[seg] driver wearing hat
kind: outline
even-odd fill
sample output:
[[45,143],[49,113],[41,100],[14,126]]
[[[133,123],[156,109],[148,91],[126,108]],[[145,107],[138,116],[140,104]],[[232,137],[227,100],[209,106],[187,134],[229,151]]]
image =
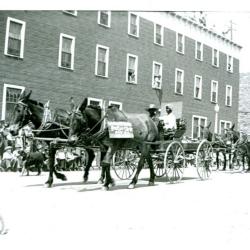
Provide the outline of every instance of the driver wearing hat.
[[157,121],[158,117],[157,116],[159,112],[159,109],[154,105],[156,104],[150,104],[148,108],[145,110],[149,112],[149,116],[153,121]]

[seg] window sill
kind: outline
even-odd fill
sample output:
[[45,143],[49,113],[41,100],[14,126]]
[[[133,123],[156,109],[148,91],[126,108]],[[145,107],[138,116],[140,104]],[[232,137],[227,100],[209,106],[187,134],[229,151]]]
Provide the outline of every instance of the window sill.
[[227,70],[228,73],[233,74],[233,71],[231,71]]
[[203,62],[203,59],[194,58],[197,60],[195,61]]
[[215,68],[219,68],[219,65],[215,65],[213,64],[211,65]]
[[106,25],[104,24],[98,23],[98,25],[104,28],[110,29],[112,27],[110,25]]
[[160,87],[152,86],[152,89],[159,90],[163,89]]
[[72,13],[67,11],[63,11],[64,14],[72,16],[77,17],[77,13]]
[[161,44],[154,42],[155,45],[160,47],[164,47],[164,44],[163,43]]
[[8,54],[4,54],[5,56],[18,60],[23,60],[23,57],[21,57],[14,55]]
[[209,101],[213,104],[217,104],[219,102],[217,101],[211,101],[213,100]]
[[225,105],[225,106],[230,108],[231,107],[233,106],[231,105]]
[[68,71],[72,71],[73,73],[74,69],[61,66],[58,66],[60,69]]
[[106,76],[95,74],[96,77],[105,78],[103,79],[108,79],[110,77]]
[[127,84],[137,85],[137,82],[132,82],[126,81]]
[[128,33],[129,36],[134,38],[139,39],[139,35],[136,35]]
[[194,97],[194,100],[201,101],[202,101],[202,98]]
[[183,93],[181,93],[175,92],[174,94],[176,95],[183,96]]
[[181,55],[184,55],[186,53],[179,51],[176,50],[177,53]]

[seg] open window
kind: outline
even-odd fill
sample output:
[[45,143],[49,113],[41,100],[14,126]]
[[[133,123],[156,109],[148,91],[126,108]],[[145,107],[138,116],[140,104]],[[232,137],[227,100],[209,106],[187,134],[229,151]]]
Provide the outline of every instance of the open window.
[[162,64],[154,61],[153,64],[152,82],[152,88],[161,89],[162,85]]

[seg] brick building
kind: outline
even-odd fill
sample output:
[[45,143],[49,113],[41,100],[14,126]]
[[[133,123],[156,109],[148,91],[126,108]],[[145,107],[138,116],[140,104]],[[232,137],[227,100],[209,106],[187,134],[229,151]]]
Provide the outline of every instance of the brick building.
[[[33,90],[32,98],[44,102],[50,100],[52,110],[56,107],[68,108],[69,97],[73,96],[77,104],[84,97],[88,97],[90,102],[106,105],[113,103],[119,105],[124,111],[140,113],[151,103],[158,105],[164,112],[164,104],[169,103],[174,104],[174,111],[177,117],[183,116],[187,121],[188,125],[187,135],[195,137],[200,136],[200,124],[212,122],[212,128],[219,132],[223,132],[224,128],[234,123],[237,125],[238,115],[239,87],[239,54],[242,47],[201,25],[181,16],[176,13],[164,12],[88,11],[0,11],[0,102],[1,118],[8,120],[14,103],[23,89]],[[215,108],[216,103],[220,107],[216,119]]]
[[238,125],[240,130],[250,135],[250,130],[249,126],[250,122],[250,102],[249,98],[250,88],[250,73],[243,73],[241,74],[240,75],[240,82],[239,101],[239,125]]

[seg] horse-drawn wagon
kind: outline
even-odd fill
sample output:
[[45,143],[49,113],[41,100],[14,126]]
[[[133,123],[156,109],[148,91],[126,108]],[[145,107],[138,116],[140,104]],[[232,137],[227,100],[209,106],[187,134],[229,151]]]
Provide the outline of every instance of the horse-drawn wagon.
[[[125,175],[121,176],[115,172],[122,179],[133,177],[129,187],[132,188],[136,185],[140,171],[143,167],[146,159],[150,172],[149,184],[153,184],[155,177],[166,174],[170,182],[176,182],[181,180],[187,162],[193,162],[197,169],[200,179],[207,179],[211,172],[212,157],[210,144],[207,140],[202,141],[182,140],[178,129],[171,140],[158,139],[159,135],[157,127],[153,120],[146,114],[126,114],[114,107],[109,108],[103,116],[103,110],[97,107],[87,106],[86,98],[81,105],[76,109],[72,110],[70,117],[70,124],[65,125],[52,121],[48,126],[43,127],[39,133],[39,137],[43,137],[50,143],[49,156],[49,178],[46,184],[51,187],[53,180],[53,173],[58,178],[66,181],[66,177],[55,169],[54,162],[56,150],[61,146],[69,145],[73,147],[82,147],[87,150],[88,158],[85,168],[84,180],[87,181],[88,177],[88,172],[95,156],[93,148],[100,148],[103,153],[101,159],[102,170],[101,179],[105,179],[104,187],[107,188],[114,183],[110,173],[110,168],[113,164],[113,169],[117,170],[116,167],[120,161],[120,166],[130,169],[126,177]],[[29,99],[30,93],[26,96],[23,96],[16,107],[16,121],[19,121],[19,126],[29,119],[33,119],[40,117],[40,121],[34,120],[33,122],[39,129],[41,122],[44,107]],[[109,137],[107,122],[111,122],[109,121],[126,123],[130,123],[130,127],[123,126],[123,133],[128,133],[133,127],[133,138],[118,138],[116,133],[113,139]],[[139,151],[139,157],[133,153]],[[76,137],[76,140],[71,138]]]

